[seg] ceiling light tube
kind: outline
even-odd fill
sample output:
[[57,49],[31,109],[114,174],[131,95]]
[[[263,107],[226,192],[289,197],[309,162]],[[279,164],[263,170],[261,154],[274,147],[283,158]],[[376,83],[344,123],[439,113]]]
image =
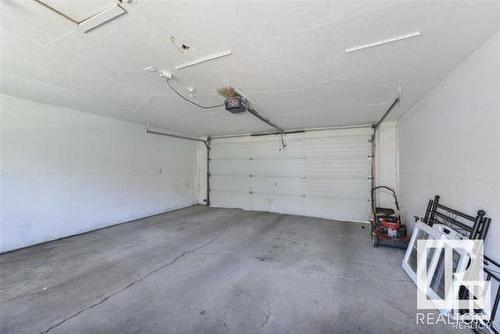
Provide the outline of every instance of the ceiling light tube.
[[368,48],[377,46],[394,42],[414,37],[421,35],[420,34],[419,30],[418,32],[414,32],[391,38],[382,40],[375,42],[358,46],[356,47],[346,49],[345,52],[348,53]]
[[179,70],[188,67],[198,64],[208,61],[220,58],[231,54],[233,52],[229,50],[222,52],[204,57],[179,65],[175,66],[176,70]]

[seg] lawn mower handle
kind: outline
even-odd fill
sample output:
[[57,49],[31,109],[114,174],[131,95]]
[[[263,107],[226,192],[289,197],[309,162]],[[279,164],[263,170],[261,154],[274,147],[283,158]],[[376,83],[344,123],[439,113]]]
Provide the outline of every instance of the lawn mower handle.
[[374,216],[376,215],[375,204],[375,199],[374,195],[375,191],[381,189],[385,189],[391,192],[394,198],[395,204],[396,207],[399,212],[400,209],[399,204],[397,199],[396,192],[391,188],[387,186],[378,186],[371,189],[371,195],[372,209]]

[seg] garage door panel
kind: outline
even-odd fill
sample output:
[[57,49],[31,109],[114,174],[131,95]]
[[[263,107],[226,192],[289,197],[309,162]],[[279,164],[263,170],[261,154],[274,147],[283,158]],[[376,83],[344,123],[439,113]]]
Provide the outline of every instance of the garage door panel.
[[252,194],[241,192],[217,192],[211,200],[213,206],[218,207],[240,208],[250,210],[268,211],[288,214],[309,216],[350,221],[357,220],[353,216],[352,212],[359,212],[358,216],[368,217],[370,213],[370,202],[367,200],[349,200],[315,197],[305,198],[285,195],[273,196],[256,193]]
[[293,196],[299,196],[301,193],[301,184],[295,178],[277,177],[252,177],[252,192],[259,194],[275,194]]
[[353,136],[333,138],[314,138],[303,142],[301,148],[307,157],[367,157],[371,151],[370,136],[362,135],[358,136]]
[[218,160],[212,159],[210,162],[211,175],[219,175],[230,176],[232,175],[237,176],[241,176],[245,175],[246,176],[250,175],[254,168],[253,161],[248,160]]
[[315,179],[305,179],[303,182],[302,192],[307,198],[314,197],[338,199],[366,200],[366,194],[369,193],[371,186],[371,180],[365,179],[352,180],[352,179],[343,180]]
[[251,175],[266,176],[301,176],[304,169],[303,164],[303,160],[272,160],[212,160],[211,165],[212,174],[219,175],[234,175],[247,176]]
[[347,220],[359,220],[366,221],[369,217],[371,161],[369,157],[371,150],[371,129],[352,129],[346,130],[322,131],[318,132],[292,135],[285,138],[286,148],[280,150],[279,136],[254,137],[213,140],[212,145],[210,166],[211,178],[211,202],[214,207],[232,207]]
[[217,150],[212,150],[212,159],[216,160],[235,159],[247,160],[252,159],[286,159],[290,158],[295,159],[320,157],[321,158],[329,157],[333,158],[348,157],[369,157],[371,150],[370,135],[363,134],[344,137],[312,138],[304,139],[285,139],[286,146],[285,150],[279,151],[280,147],[280,141],[277,137],[273,140],[250,142],[217,142]]
[[346,179],[332,180],[328,178],[316,178],[318,179],[302,178],[270,177],[251,177],[229,176],[213,176],[211,179],[211,186],[212,192],[241,192],[254,193],[257,195],[277,195],[301,197],[316,197],[336,199],[351,199],[356,200],[365,198],[370,189],[371,184],[369,179],[356,179],[358,180]]
[[370,167],[367,163],[368,159],[366,157],[363,159],[323,159],[325,160],[314,159],[304,160],[303,174],[308,177],[317,177],[338,179],[339,178],[363,178],[365,179],[369,177],[370,173]]
[[332,158],[324,159],[274,159],[244,160],[218,160],[212,159],[211,164],[212,174],[216,175],[269,176],[302,177],[359,178],[367,179],[370,175],[370,166],[368,162],[368,157],[362,158],[340,158],[336,159]]
[[215,207],[234,208],[240,208],[250,210],[252,210],[254,207],[253,203],[249,202],[252,200],[247,192],[220,191],[212,191],[211,194],[211,206]]
[[[250,158],[275,158],[280,147],[280,143],[278,139],[271,141],[245,142],[217,142],[217,150],[214,150],[211,157],[216,160],[233,159],[242,159],[247,160]],[[283,151],[281,157],[289,157],[294,156],[293,151]]]
[[256,207],[263,208],[262,211],[268,211],[282,213],[298,215],[302,215],[304,211],[302,199],[300,197],[279,195],[281,196],[273,196],[265,195],[253,194],[253,202]]
[[217,150],[213,149],[211,151],[211,157],[213,160],[234,159],[248,159],[254,149],[251,142],[221,142],[215,141],[212,143],[212,147],[216,146]]
[[312,197],[304,199],[303,206],[307,208],[310,216],[342,220],[355,220],[366,221],[366,220],[370,213],[370,204],[369,200],[341,200],[337,199],[333,200],[325,198]]
[[211,188],[213,192],[222,191],[243,192],[265,194],[277,194],[293,196],[300,196],[302,193],[302,184],[293,178],[279,177],[253,177],[225,176],[214,176],[211,180]]
[[211,199],[212,207],[240,208],[250,210],[254,210],[267,211],[300,215],[304,212],[302,206],[303,199],[295,196],[283,195],[276,196],[263,194],[251,194],[247,192],[228,192],[222,191],[220,192],[215,192]]
[[222,175],[213,175],[210,179],[210,187],[212,192],[215,193],[222,191],[227,192],[249,192],[252,186],[251,181],[248,177],[246,178],[240,176]]

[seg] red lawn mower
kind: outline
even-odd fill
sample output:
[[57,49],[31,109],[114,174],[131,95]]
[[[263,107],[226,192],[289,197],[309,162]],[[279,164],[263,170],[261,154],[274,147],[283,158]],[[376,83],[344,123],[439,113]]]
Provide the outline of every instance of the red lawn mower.
[[[402,248],[407,248],[410,238],[408,234],[406,225],[401,223],[400,209],[395,191],[393,189],[386,186],[379,186],[372,188],[372,212],[373,216],[371,220],[371,234],[374,247],[383,246]],[[375,195],[379,190],[386,190],[393,196],[395,204],[395,209],[389,208],[375,207],[376,200]]]

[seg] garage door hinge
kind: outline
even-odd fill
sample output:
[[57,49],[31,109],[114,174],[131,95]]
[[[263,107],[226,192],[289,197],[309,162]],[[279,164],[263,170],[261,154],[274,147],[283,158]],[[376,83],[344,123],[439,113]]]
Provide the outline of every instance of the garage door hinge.
[[250,156],[249,160],[253,160],[252,156],[251,158]]
[[371,176],[368,177],[369,180],[373,179],[375,179]]
[[301,198],[306,198],[306,196],[307,195],[303,194],[302,193]]
[[253,175],[251,174],[249,174],[249,177],[253,177]]
[[253,191],[249,191],[249,194],[253,194]]
[[213,175],[210,173],[208,173],[207,176],[210,177]]
[[373,158],[374,156],[375,155],[370,155],[372,154],[368,155],[368,158]]

